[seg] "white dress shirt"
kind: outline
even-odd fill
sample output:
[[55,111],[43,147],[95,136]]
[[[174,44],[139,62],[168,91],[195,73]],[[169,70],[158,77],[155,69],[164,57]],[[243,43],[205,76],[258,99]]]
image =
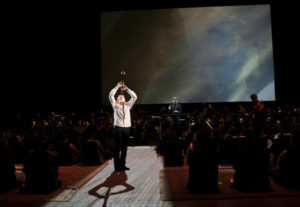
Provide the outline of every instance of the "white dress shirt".
[[137,99],[137,96],[134,91],[133,91],[129,89],[126,90],[127,92],[131,97],[131,98],[128,102],[120,103],[119,102],[115,100],[115,95],[118,89],[118,86],[117,86],[111,90],[109,94],[109,99],[113,108],[114,112],[114,124],[115,126],[124,127],[131,127],[131,121],[130,110],[134,104]]

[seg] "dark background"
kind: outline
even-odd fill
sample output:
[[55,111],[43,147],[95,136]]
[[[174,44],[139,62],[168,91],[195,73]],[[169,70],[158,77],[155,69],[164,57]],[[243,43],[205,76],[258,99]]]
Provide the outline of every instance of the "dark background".
[[100,15],[101,11],[186,7],[224,5],[271,4],[275,78],[276,98],[278,103],[299,103],[298,97],[299,81],[297,74],[298,67],[299,33],[297,29],[299,12],[297,7],[286,2],[262,1],[203,1],[199,2],[195,1],[175,1],[167,3],[154,3],[149,1],[129,2],[115,2],[90,5],[84,4],[60,4],[34,3],[2,6],[4,13],[2,33],[3,50],[1,73],[1,110],[6,111],[69,111],[74,110],[81,111],[101,107],[101,97],[100,28]]

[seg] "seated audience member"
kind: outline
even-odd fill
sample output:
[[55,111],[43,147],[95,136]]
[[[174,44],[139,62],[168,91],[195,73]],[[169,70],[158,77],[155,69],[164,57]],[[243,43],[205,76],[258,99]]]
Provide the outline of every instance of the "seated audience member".
[[24,186],[21,189],[21,193],[34,193],[32,194],[41,193],[48,193],[59,188],[62,182],[58,178],[58,163],[56,154],[53,153],[47,150],[47,146],[45,142],[39,137],[36,136],[32,138],[32,149],[29,154],[24,164],[24,172],[26,177]]
[[24,143],[23,139],[24,139],[21,135],[17,134],[16,134],[12,136],[9,141],[10,148],[12,149],[14,157],[14,162],[19,164],[22,163],[23,165],[24,161],[25,156],[26,158],[27,153],[27,149]]
[[73,164],[78,160],[79,152],[75,145],[69,142],[67,135],[64,135],[64,137],[62,136],[61,138],[62,140],[58,142],[56,146],[56,150],[58,154],[58,158],[60,166],[61,165],[69,165]]
[[162,155],[164,155],[164,166],[182,166],[184,163],[183,158],[183,150],[184,152],[183,145],[183,141],[179,140],[169,140],[165,142],[164,142],[162,146],[163,149],[161,151]]
[[268,173],[269,165],[269,152],[264,142],[257,137],[255,132],[247,135],[245,142],[242,146],[238,146],[237,152],[234,156],[233,167],[235,170],[233,185],[231,187],[241,191],[250,192],[262,192],[271,191],[270,187],[269,178],[269,171]]
[[274,179],[276,183],[289,188],[297,190],[300,190],[300,172],[299,168],[300,152],[300,136],[299,132],[296,132],[290,139],[290,146],[286,149],[282,151],[278,157],[276,164],[276,166],[271,173],[271,174]]
[[187,155],[188,162],[189,168],[189,178],[187,186],[188,190],[193,194],[202,193],[219,193],[218,184],[218,172],[217,149],[216,140],[212,139],[210,135],[210,128],[206,125],[201,125],[198,131],[194,135],[193,140],[188,150]]
[[82,144],[81,149],[81,153],[82,163],[85,165],[95,165],[104,163],[104,160],[103,155],[104,151],[103,147],[100,142],[100,141],[97,140],[95,136],[96,135],[93,131],[93,133],[91,133],[88,139],[83,141]]
[[13,157],[12,152],[9,147],[7,139],[0,136],[0,164],[1,168],[0,173],[0,193],[4,193],[10,190],[15,187],[16,187],[16,177],[15,173],[16,169],[15,169]]
[[101,127],[101,128],[97,130],[97,137],[99,137],[99,140],[103,147],[105,151],[103,155],[104,160],[108,160],[112,158],[113,158],[113,125],[108,123],[104,123]]

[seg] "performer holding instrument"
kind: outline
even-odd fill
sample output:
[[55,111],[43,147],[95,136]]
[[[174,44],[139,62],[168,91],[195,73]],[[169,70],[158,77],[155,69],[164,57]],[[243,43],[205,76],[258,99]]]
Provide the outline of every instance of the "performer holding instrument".
[[[114,121],[113,125],[114,143],[114,162],[115,172],[119,172],[123,170],[128,170],[130,169],[126,166],[127,146],[129,138],[131,126],[131,119],[130,110],[136,101],[137,100],[137,96],[134,91],[130,89],[125,85],[124,80],[125,73],[123,70],[121,73],[121,81],[117,83],[117,85],[110,91],[109,95],[109,99],[114,111]],[[130,100],[126,102],[125,98],[124,93],[126,93],[130,96]],[[114,98],[119,88],[121,92],[117,97],[117,99]]]

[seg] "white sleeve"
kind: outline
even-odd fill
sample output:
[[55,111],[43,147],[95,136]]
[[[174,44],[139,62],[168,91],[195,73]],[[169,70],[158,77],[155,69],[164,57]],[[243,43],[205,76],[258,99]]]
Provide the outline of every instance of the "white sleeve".
[[135,92],[129,89],[127,89],[127,93],[131,96],[131,98],[128,102],[129,106],[129,108],[133,108],[132,107],[136,101],[137,100],[137,96]]
[[117,85],[116,87],[115,87],[110,91],[109,95],[109,99],[112,106],[114,108],[116,101],[115,102],[115,97],[114,97],[118,89]]

